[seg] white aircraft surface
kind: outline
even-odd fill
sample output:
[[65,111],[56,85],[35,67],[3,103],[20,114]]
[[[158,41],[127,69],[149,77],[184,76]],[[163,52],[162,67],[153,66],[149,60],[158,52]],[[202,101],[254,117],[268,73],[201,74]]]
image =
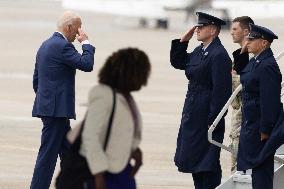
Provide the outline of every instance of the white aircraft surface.
[[211,5],[211,0],[79,0],[62,0],[62,6],[67,9],[75,9],[79,10],[92,11],[96,12],[109,14],[126,17],[134,17],[139,18],[142,25],[146,25],[147,20],[157,20],[157,27],[168,28],[168,11],[183,11],[192,12],[197,8],[201,6],[207,7]]
[[90,11],[115,15],[121,17],[138,18],[142,26],[146,26],[148,20],[156,20],[156,27],[166,28],[168,27],[169,17],[168,11],[186,11],[186,22],[198,10],[207,11],[211,11],[213,15],[220,17],[228,22],[232,18],[239,16],[248,15],[254,19],[259,18],[263,18],[284,17],[283,11],[284,9],[284,1],[276,0],[238,0],[62,0],[62,6],[67,9],[72,9]]
[[214,8],[227,9],[228,11],[229,16],[232,18],[239,16],[247,15],[255,19],[260,18],[260,19],[265,18],[284,18],[283,9],[284,11],[284,1],[282,0],[215,0],[213,1],[212,2],[212,7]]

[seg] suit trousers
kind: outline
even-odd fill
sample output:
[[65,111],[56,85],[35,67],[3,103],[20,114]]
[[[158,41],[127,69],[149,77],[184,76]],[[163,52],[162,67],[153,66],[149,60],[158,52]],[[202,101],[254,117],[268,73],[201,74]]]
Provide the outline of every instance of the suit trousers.
[[273,185],[274,169],[274,154],[273,154],[267,158],[263,163],[256,167],[252,169],[252,183],[253,189],[273,189]]
[[193,181],[194,181],[195,189],[214,189],[221,184],[222,171],[221,168],[217,168],[219,169],[215,172],[211,171],[207,171],[195,173],[192,173]]
[[50,117],[42,117],[43,126],[41,138],[41,143],[37,158],[30,189],[49,189],[50,185],[54,172],[58,156],[59,155],[61,160],[64,153],[70,146],[66,138],[67,132],[71,129],[70,122],[68,118]]

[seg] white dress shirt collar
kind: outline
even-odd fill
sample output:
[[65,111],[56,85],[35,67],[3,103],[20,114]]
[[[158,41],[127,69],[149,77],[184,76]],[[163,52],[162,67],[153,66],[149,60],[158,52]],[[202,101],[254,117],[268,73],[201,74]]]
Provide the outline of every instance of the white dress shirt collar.
[[55,31],[60,34],[64,37],[64,39],[68,41],[64,34],[58,31]]

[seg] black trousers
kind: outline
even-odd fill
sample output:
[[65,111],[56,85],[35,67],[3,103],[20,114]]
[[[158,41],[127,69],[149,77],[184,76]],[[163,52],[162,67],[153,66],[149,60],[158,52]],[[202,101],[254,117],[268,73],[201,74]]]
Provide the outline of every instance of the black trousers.
[[221,180],[222,174],[221,168],[217,168],[219,169],[215,172],[208,171],[204,172],[193,173],[192,176],[194,181],[195,189],[214,189],[221,184]]
[[267,158],[263,163],[256,167],[252,169],[252,183],[253,189],[273,189],[273,185],[274,169],[274,154],[273,154]]

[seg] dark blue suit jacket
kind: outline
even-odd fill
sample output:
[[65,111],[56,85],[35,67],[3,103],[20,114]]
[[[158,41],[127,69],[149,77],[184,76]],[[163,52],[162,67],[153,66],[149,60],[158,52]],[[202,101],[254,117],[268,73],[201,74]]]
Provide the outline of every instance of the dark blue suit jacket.
[[51,37],[44,42],[42,44],[37,52],[36,61],[33,78],[33,88],[36,94],[32,114],[33,117],[40,117],[44,116],[55,117],[66,117],[72,119],[76,119],[75,108],[75,79],[76,69],[83,70],[81,71],[89,72],[93,70],[95,49],[92,45],[86,44],[82,45],[83,54],[82,55],[78,53],[73,44],[69,42],[59,33],[55,32]]

